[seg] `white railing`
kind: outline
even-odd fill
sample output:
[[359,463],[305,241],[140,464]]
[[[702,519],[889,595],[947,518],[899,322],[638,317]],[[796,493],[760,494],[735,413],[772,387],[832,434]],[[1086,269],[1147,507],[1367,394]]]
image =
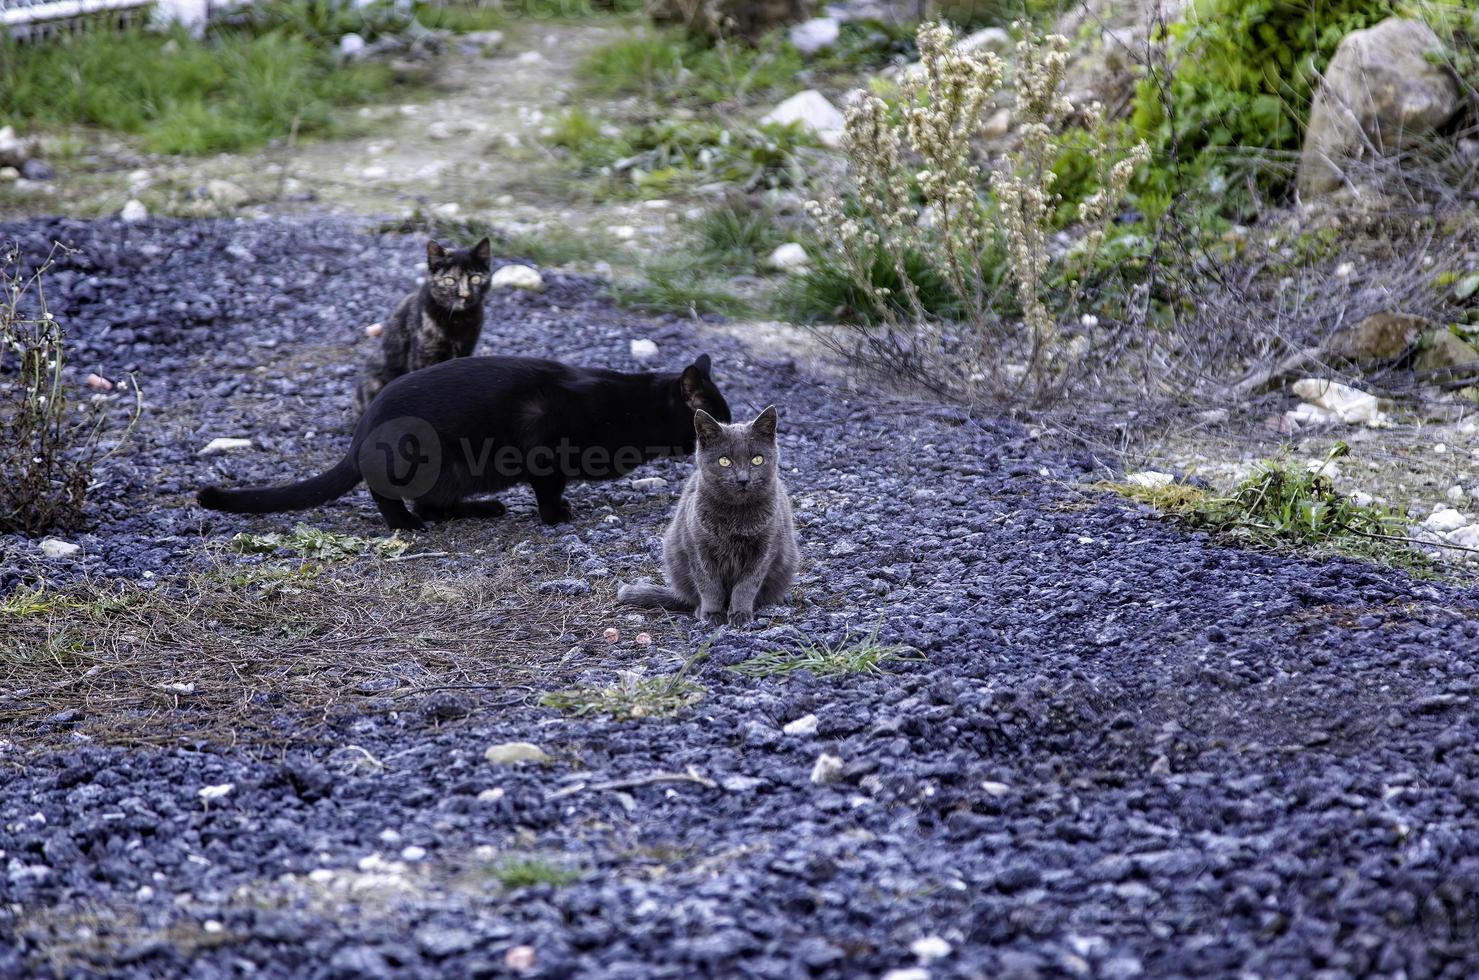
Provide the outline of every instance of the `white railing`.
[[22,36],[66,22],[113,13],[124,15],[149,8],[157,8],[161,20],[178,22],[195,32],[202,31],[212,9],[249,5],[254,0],[0,0],[0,29]]

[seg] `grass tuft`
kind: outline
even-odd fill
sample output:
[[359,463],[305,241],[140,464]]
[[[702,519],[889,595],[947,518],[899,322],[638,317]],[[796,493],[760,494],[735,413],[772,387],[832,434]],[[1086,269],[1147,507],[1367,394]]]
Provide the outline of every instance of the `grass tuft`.
[[707,692],[703,686],[687,679],[690,670],[709,656],[706,642],[675,674],[650,677],[638,671],[622,671],[618,673],[618,683],[608,687],[583,686],[548,692],[540,700],[541,705],[579,716],[592,715],[607,715],[619,720],[672,716],[701,702]]
[[396,538],[367,538],[330,532],[299,523],[290,532],[261,534],[239,533],[231,538],[227,546],[240,554],[277,554],[285,550],[307,559],[331,561],[345,560],[367,556],[388,557],[403,554],[409,543]]
[[562,866],[544,858],[533,856],[506,858],[487,867],[487,873],[503,887],[510,890],[546,884],[557,889],[576,882],[585,876],[582,871]]
[[918,652],[908,645],[881,643],[879,637],[882,625],[881,618],[868,633],[855,633],[851,630],[836,644],[801,637],[794,650],[777,650],[758,655],[731,667],[733,671],[747,677],[785,677],[798,671],[806,670],[818,677],[834,677],[855,673],[878,673],[886,662],[921,658],[904,656],[910,652]]

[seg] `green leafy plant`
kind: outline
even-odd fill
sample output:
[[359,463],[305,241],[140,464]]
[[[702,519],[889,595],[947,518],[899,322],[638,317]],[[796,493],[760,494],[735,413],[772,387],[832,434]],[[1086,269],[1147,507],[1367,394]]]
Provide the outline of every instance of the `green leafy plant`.
[[904,644],[888,644],[880,641],[882,618],[869,631],[857,634],[850,630],[836,644],[800,636],[793,648],[768,652],[748,659],[729,669],[746,677],[784,677],[801,670],[807,670],[819,677],[834,677],[847,674],[879,672],[884,664],[894,661],[921,658],[905,656],[915,649]]
[[[53,255],[27,274],[15,246],[5,245],[0,262],[0,422],[0,529],[34,535],[52,529],[71,530],[81,523],[87,498],[99,475],[98,468],[126,444],[142,412],[142,394],[132,377],[119,384],[115,394],[94,394],[85,403],[75,400],[81,382],[65,369],[68,350],[64,329],[47,307],[43,278],[53,263]],[[132,404],[126,423],[110,425],[110,407],[121,398]]]
[[1190,171],[1224,189],[1235,185],[1235,174],[1252,171],[1267,189],[1279,189],[1293,176],[1290,167],[1267,167],[1268,151],[1298,151],[1315,85],[1342,38],[1352,30],[1366,27],[1394,14],[1398,5],[1384,0],[1319,0],[1315,3],[1286,0],[1193,0],[1181,18],[1167,28],[1169,77],[1154,73],[1138,82],[1133,115],[1135,130],[1151,144],[1156,165],[1141,174],[1152,183],[1170,180],[1172,150]]
[[1349,447],[1339,442],[1320,465],[1310,466],[1286,458],[1264,461],[1229,494],[1222,495],[1184,483],[1153,485],[1105,483],[1098,486],[1151,506],[1192,526],[1226,535],[1237,540],[1268,548],[1296,548],[1357,558],[1424,572],[1431,570],[1432,562],[1414,547],[1402,515],[1375,504],[1361,504],[1338,492],[1324,470],[1329,463],[1349,455]]

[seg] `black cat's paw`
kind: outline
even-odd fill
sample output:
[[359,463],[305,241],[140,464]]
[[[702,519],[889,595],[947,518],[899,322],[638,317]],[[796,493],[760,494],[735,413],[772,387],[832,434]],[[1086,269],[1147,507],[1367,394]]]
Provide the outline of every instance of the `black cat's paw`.
[[571,521],[574,513],[568,503],[562,499],[557,507],[553,508],[541,507],[539,512],[542,523],[549,525],[554,525]]
[[745,610],[732,610],[728,616],[728,624],[732,627],[742,627],[752,623],[755,617],[753,611]]
[[426,523],[418,516],[408,513],[403,517],[398,517],[391,519],[387,519],[387,524],[392,531],[425,531]]

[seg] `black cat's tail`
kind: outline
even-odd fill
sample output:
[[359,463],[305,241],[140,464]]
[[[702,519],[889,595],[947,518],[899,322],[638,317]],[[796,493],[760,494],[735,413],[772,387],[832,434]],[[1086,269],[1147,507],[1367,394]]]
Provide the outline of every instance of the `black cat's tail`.
[[692,612],[695,606],[677,596],[664,586],[646,584],[620,585],[617,598],[619,602],[629,605],[683,612]]
[[319,505],[342,496],[359,483],[361,478],[355,454],[351,451],[335,466],[322,474],[300,482],[283,486],[231,489],[208,487],[201,489],[196,497],[200,505],[209,509],[237,513],[265,513],[303,509]]

